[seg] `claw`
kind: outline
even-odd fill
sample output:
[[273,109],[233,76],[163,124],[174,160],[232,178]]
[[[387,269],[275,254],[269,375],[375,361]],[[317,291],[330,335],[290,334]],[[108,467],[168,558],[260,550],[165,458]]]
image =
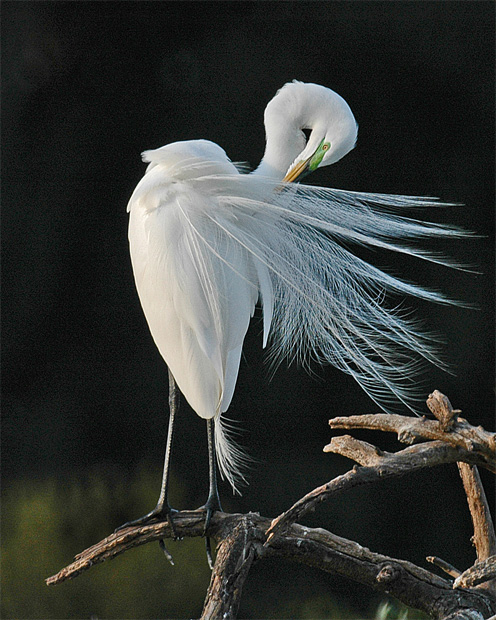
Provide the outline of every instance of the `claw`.
[[217,511],[222,511],[218,494],[216,494],[209,497],[206,504],[202,507],[206,512],[205,522],[203,536],[205,537],[206,545],[206,551],[208,564],[211,570],[213,570],[214,564],[212,553],[210,537],[207,536],[207,531],[210,525],[213,514]]
[[[211,519],[215,510],[211,508],[206,506],[206,514],[203,537],[205,537],[206,547],[206,551],[208,564],[211,570],[213,570],[214,564],[212,554],[210,537],[207,536],[206,533],[210,525]],[[220,503],[219,506],[220,509]]]
[[214,566],[214,563],[212,555],[211,545],[210,538],[206,536],[206,552],[208,564],[210,569],[213,570]]
[[178,512],[177,510],[173,509],[168,505],[164,506],[157,505],[153,510],[141,517],[127,522],[116,528],[113,532],[117,532],[125,528],[134,526],[145,525],[153,521],[167,520],[168,521],[172,531],[173,537],[176,541],[178,537],[175,530],[174,522],[172,515]]
[[169,551],[168,551],[166,547],[163,539],[159,539],[159,546],[172,566],[174,566],[174,563],[173,558]]

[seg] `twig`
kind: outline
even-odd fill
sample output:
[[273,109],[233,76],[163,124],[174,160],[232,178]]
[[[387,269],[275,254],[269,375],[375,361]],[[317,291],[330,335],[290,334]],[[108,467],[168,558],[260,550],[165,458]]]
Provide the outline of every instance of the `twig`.
[[468,452],[475,452],[480,456],[479,464],[496,474],[496,433],[491,433],[479,427],[474,427],[462,418],[458,418],[455,429],[450,432],[443,431],[439,421],[392,414],[372,414],[344,417],[337,417],[329,421],[331,429],[366,429],[397,433],[399,442],[411,444],[423,439],[442,441],[452,446],[461,448]]
[[444,560],[435,556],[427,556],[426,560],[441,569],[446,573],[455,578],[459,577],[463,573]]

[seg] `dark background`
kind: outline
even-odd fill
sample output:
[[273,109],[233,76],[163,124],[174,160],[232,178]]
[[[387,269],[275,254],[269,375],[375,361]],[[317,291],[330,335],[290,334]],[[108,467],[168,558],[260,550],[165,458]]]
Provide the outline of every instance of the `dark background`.
[[[3,135],[3,420],[2,447],[4,555],[3,617],[181,617],[199,615],[208,577],[202,546],[174,545],[175,563],[188,569],[171,568],[155,549],[142,556],[128,554],[52,591],[43,586],[43,579],[116,526],[153,508],[158,493],[167,419],[167,371],[149,335],[134,286],[127,245],[127,200],[144,171],[139,152],[174,141],[203,137],[219,143],[233,160],[257,165],[264,150],[263,109],[279,87],[294,78],[330,86],[347,99],[360,125],[358,145],[342,162],[313,174],[310,183],[362,191],[435,196],[465,205],[424,216],[475,231],[482,237],[445,246],[446,253],[475,267],[473,274],[379,256],[378,265],[477,306],[477,310],[419,305],[417,312],[431,330],[441,334],[452,375],[433,368],[423,380],[424,396],[437,387],[474,423],[494,429],[493,335],[494,81],[494,7],[492,2],[2,2]],[[260,323],[255,321],[248,335],[237,388],[230,412],[241,428],[240,442],[256,461],[241,499],[222,486],[224,509],[276,516],[308,491],[349,468],[349,462],[321,451],[331,436],[326,423],[330,417],[378,410],[351,379],[330,368],[316,369],[314,377],[295,367],[281,367],[271,381],[261,348]],[[304,523],[325,527],[375,550],[424,564],[426,555],[439,555],[462,570],[472,564],[471,524],[455,466],[355,491],[323,506]],[[374,614],[379,597],[359,586],[300,567],[266,562],[254,568],[246,585],[241,617],[338,617]],[[172,503],[178,508],[195,508],[207,498],[207,469],[204,424],[184,405],[178,424],[178,439],[173,459]],[[358,436],[396,450],[394,439],[363,433]],[[483,476],[491,496],[493,481]],[[153,576],[143,577],[152,564]]]

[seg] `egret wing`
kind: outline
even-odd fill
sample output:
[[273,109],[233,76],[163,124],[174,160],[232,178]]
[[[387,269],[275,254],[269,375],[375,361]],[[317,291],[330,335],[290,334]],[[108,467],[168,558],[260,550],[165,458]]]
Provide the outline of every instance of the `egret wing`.
[[130,201],[130,223],[129,234],[134,274],[140,298],[153,338],[187,400],[200,416],[208,418],[227,408],[231,400],[238,372],[241,347],[259,294],[253,262],[246,250],[223,233],[205,213],[217,214],[215,183],[206,192],[204,169],[200,175],[204,182],[200,193],[195,186],[194,178],[179,182],[157,163],[144,178]]

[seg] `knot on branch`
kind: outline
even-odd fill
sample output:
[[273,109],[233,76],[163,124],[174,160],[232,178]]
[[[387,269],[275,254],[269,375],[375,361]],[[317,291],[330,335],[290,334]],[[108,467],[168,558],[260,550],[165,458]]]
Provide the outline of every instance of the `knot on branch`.
[[429,396],[426,402],[429,409],[439,421],[441,429],[445,432],[452,430],[456,424],[458,416],[461,412],[461,410],[453,408],[448,398],[438,390],[434,390]]
[[402,430],[400,429],[398,433],[398,440],[402,443],[408,444],[410,445],[414,443],[418,438],[418,434],[417,436],[414,432],[413,434],[410,429],[406,429]]
[[381,569],[378,573],[376,577],[377,582],[385,585],[393,583],[400,577],[401,573],[400,569],[393,564],[387,563]]

